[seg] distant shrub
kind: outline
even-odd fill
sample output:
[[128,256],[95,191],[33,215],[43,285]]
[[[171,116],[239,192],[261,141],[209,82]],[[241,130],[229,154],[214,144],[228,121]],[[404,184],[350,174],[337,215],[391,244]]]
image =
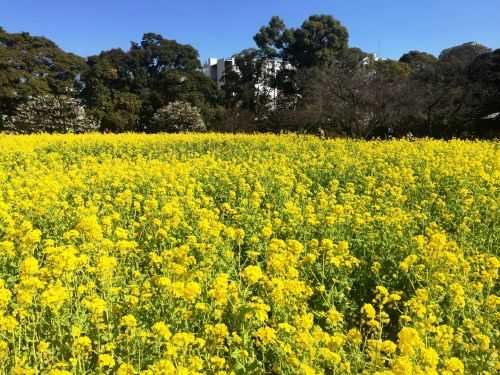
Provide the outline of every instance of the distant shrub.
[[197,107],[191,105],[190,103],[181,101],[175,101],[157,110],[152,119],[152,130],[160,132],[202,132],[207,130],[207,129],[200,111]]
[[99,123],[87,114],[84,107],[79,100],[66,96],[43,95],[34,97],[26,102],[19,105],[16,110],[15,114],[7,118],[4,124],[4,129],[11,132],[27,134],[28,133],[81,133],[99,130]]

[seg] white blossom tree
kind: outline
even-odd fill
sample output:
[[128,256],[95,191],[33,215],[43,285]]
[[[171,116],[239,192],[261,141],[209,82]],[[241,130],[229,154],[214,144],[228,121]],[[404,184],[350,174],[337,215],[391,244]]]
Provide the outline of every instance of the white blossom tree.
[[63,95],[45,95],[35,97],[18,106],[14,115],[6,118],[4,125],[4,129],[10,132],[26,134],[29,133],[81,133],[99,130],[99,125],[97,121],[86,114],[85,108],[78,99]]
[[197,107],[191,105],[190,103],[181,101],[175,101],[157,110],[152,119],[152,130],[159,132],[202,132],[207,130],[207,129],[200,111]]

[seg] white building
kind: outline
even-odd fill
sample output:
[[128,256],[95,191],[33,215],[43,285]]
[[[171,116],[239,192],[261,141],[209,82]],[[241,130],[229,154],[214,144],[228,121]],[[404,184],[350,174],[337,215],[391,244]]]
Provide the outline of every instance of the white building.
[[227,59],[223,58],[209,58],[207,62],[204,64],[203,69],[204,74],[216,82],[219,89],[224,85],[224,78],[227,72],[234,71],[239,71],[236,65],[235,58],[231,58]]
[[[283,68],[283,62],[278,59],[267,59],[263,65],[259,82],[255,85],[256,91],[256,95],[266,95],[270,100],[270,104],[273,108],[276,108],[276,101],[278,97],[278,89],[270,86],[269,83],[277,78],[278,72]],[[219,89],[224,85],[224,78],[227,73],[231,71],[240,72],[236,64],[235,57],[231,58],[209,58],[203,67],[204,74],[216,82]],[[292,68],[289,63],[286,68]]]
[[[219,88],[223,87],[225,74],[230,71],[239,71],[234,57],[230,58],[209,58],[203,67],[203,73],[217,83]],[[264,81],[271,76],[276,77],[277,73],[281,70],[284,64],[282,60],[278,59],[267,59],[262,74],[262,80]],[[372,62],[381,60],[376,54],[371,54],[362,59],[359,65],[367,65]],[[258,83],[259,90],[265,90],[265,87]],[[286,66],[287,69],[292,69],[291,64],[287,63]]]

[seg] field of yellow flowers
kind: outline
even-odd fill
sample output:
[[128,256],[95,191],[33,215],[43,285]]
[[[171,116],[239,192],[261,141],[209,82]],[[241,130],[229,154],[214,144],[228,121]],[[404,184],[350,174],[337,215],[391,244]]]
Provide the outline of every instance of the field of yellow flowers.
[[497,374],[500,369],[498,348],[500,339],[499,251],[500,245],[500,144],[493,142],[449,141],[380,141],[324,140],[301,136],[198,135],[130,135],[0,136],[0,374],[182,374],[423,374]]

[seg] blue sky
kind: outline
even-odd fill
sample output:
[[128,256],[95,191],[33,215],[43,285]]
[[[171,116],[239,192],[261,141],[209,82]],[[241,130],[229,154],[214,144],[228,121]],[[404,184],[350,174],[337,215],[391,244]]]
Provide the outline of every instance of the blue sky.
[[359,47],[368,52],[373,52],[388,58],[399,58],[404,52],[416,49],[438,54],[442,49],[468,41],[476,41],[493,48],[500,48],[500,0],[259,0],[176,0],[79,0],[0,0],[0,25],[10,32],[27,31],[34,35],[44,35],[56,42],[63,49],[85,56],[95,54],[103,50],[118,47],[128,49],[131,40],[138,41],[144,32],[157,32],[167,38],[190,44],[199,50],[201,58],[229,56],[243,49],[254,45],[252,38],[261,26],[267,24],[271,16],[278,15],[290,26],[298,26],[311,14],[332,14],[346,26],[350,33],[350,45]]

